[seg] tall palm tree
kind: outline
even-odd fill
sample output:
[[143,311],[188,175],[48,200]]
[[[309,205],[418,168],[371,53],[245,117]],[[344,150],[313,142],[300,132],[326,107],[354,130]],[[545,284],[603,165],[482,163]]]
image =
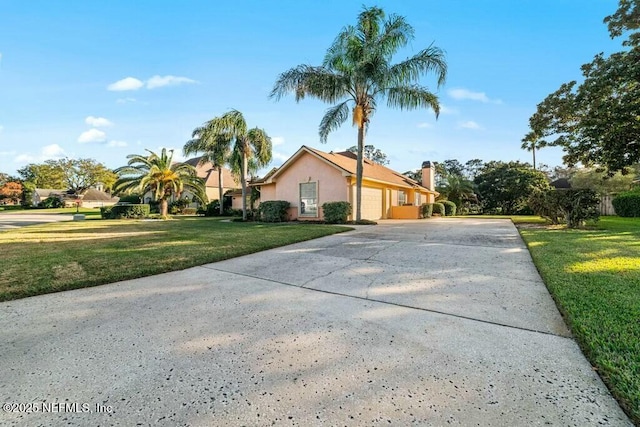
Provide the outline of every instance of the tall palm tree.
[[223,191],[223,175],[222,170],[223,166],[229,162],[231,153],[230,148],[230,139],[222,135],[212,132],[212,123],[209,121],[202,126],[195,129],[192,134],[192,139],[187,142],[183,148],[184,155],[190,155],[198,153],[204,153],[199,162],[200,165],[209,162],[217,169],[218,173],[219,207],[220,215],[224,214]]
[[532,152],[533,159],[533,169],[537,171],[536,164],[536,149],[538,149],[545,146],[545,142],[541,140],[536,133],[532,131],[527,134],[522,140],[521,148],[527,151]]
[[247,174],[267,165],[272,159],[272,146],[271,139],[264,130],[256,127],[249,129],[242,113],[236,110],[232,110],[219,117],[214,118],[206,123],[206,131],[218,139],[217,144],[230,148],[229,163],[234,174],[240,176],[242,187],[242,200],[243,220],[247,219],[247,208],[246,204],[247,194]]
[[432,108],[437,117],[439,113],[439,102],[437,96],[419,84],[419,78],[426,73],[435,72],[438,77],[438,87],[446,81],[447,66],[443,51],[432,45],[406,60],[392,65],[391,61],[394,54],[414,38],[413,29],[402,16],[392,15],[387,18],[384,11],[377,7],[363,8],[358,18],[356,26],[347,26],[339,34],[326,53],[322,66],[300,65],[279,75],[270,96],[278,100],[287,94],[293,93],[297,102],[307,95],[335,105],[327,110],[319,126],[320,141],[325,143],[329,133],[340,127],[351,115],[353,124],[358,128],[356,182],[356,220],[361,220],[361,195],[364,143],[366,131],[379,99],[386,98],[387,106],[403,109]]
[[185,163],[173,163],[173,150],[166,150],[164,147],[159,155],[149,150],[148,156],[134,154],[127,156],[129,160],[127,165],[114,170],[120,176],[114,185],[114,191],[136,190],[142,194],[152,192],[153,200],[159,202],[161,216],[167,216],[169,198],[174,195],[178,197],[185,189],[191,192],[204,203],[206,199],[204,183],[197,175],[195,168]]

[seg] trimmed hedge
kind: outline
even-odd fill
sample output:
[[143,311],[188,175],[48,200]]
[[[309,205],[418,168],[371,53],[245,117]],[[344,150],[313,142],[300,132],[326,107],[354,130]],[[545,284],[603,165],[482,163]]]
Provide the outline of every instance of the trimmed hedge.
[[537,214],[555,224],[557,224],[564,220],[569,228],[577,228],[585,225],[587,220],[597,221],[599,218],[599,207],[600,199],[597,193],[590,189],[551,189],[549,190],[535,190],[530,196],[528,202],[532,210]]
[[432,216],[433,212],[433,204],[431,203],[426,203],[421,205],[421,212],[422,218],[429,218]]
[[287,210],[290,206],[290,203],[288,201],[276,200],[274,201],[266,201],[261,203],[259,207],[259,217],[261,221],[268,222],[284,222],[288,220]]
[[433,214],[438,214],[444,216],[446,215],[445,207],[443,203],[439,202],[437,202],[433,204],[433,210],[432,208]]
[[348,217],[352,212],[352,207],[350,203],[342,201],[336,202],[327,202],[322,205],[323,213],[325,222],[332,224],[343,224],[347,222]]
[[150,213],[150,206],[147,204],[131,204],[127,205],[116,205],[108,207],[101,207],[100,210],[102,219],[120,219],[124,218],[131,219],[139,219],[148,217]]
[[457,207],[455,203],[447,200],[441,202],[444,206],[445,215],[448,216],[454,216],[456,213]]
[[640,217],[640,190],[634,190],[632,191],[624,192],[613,198],[612,203],[615,210],[616,215],[623,217]]

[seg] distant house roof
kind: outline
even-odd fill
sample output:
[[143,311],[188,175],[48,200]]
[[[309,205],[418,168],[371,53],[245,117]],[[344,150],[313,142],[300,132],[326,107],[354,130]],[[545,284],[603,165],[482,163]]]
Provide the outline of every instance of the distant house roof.
[[550,187],[551,186],[557,189],[567,189],[572,188],[568,178],[560,178],[550,183]]
[[67,194],[67,190],[51,189],[44,189],[36,188],[34,191],[40,198],[45,199],[50,196],[53,195],[60,196],[64,196]]
[[101,201],[112,202],[116,203],[119,201],[119,197],[113,197],[109,194],[103,191],[98,190],[93,188],[90,188],[84,192],[82,200],[85,201]]
[[[302,145],[303,146],[278,169],[274,171],[270,171],[264,179],[264,182],[269,183],[276,179],[279,174],[286,169],[298,158],[305,152],[310,154],[330,164],[342,172],[343,176],[356,176],[357,158],[357,154],[347,151],[335,153],[333,152],[328,153]],[[364,158],[363,171],[363,178],[376,181],[393,184],[400,187],[415,188],[419,188],[427,192],[436,193],[424,187],[416,181],[391,169]]]
[[[197,176],[205,181],[205,186],[218,188],[219,184],[218,173],[218,168],[208,161],[202,162],[203,156],[190,159],[183,162],[192,166],[196,169]],[[239,188],[239,183],[229,169],[222,167],[223,188]]]

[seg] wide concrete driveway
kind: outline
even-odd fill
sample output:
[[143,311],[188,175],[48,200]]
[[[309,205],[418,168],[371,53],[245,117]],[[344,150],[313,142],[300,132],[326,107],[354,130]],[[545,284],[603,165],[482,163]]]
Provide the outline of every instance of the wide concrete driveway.
[[514,226],[506,220],[441,219],[428,221],[392,222],[187,270],[93,288],[42,296],[0,304],[0,400],[16,404],[0,415],[1,425],[396,425],[631,425],[569,335]]

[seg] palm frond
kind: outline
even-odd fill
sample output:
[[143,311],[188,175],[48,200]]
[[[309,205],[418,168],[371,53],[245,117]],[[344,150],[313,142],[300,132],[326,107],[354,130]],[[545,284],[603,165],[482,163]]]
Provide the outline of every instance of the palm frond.
[[303,64],[289,70],[281,74],[278,78],[270,95],[270,97],[278,100],[290,93],[294,93],[296,102],[308,96],[314,97],[323,101],[332,103],[336,102],[348,94],[348,80],[343,76],[324,67],[315,67]]
[[413,85],[411,86],[398,86],[389,88],[384,91],[387,98],[387,105],[390,107],[396,107],[403,109],[432,108],[438,118],[440,110],[438,97],[429,91],[427,89],[417,85]]
[[389,70],[388,76],[389,80],[392,85],[401,85],[416,81],[425,74],[432,72],[436,73],[438,80],[438,87],[445,83],[447,74],[447,64],[445,58],[445,54],[441,49],[432,45],[421,51],[415,55],[399,63],[392,66]]
[[328,109],[321,121],[319,128],[320,141],[326,144],[329,133],[339,128],[349,117],[349,104],[351,100],[347,100],[339,104]]

